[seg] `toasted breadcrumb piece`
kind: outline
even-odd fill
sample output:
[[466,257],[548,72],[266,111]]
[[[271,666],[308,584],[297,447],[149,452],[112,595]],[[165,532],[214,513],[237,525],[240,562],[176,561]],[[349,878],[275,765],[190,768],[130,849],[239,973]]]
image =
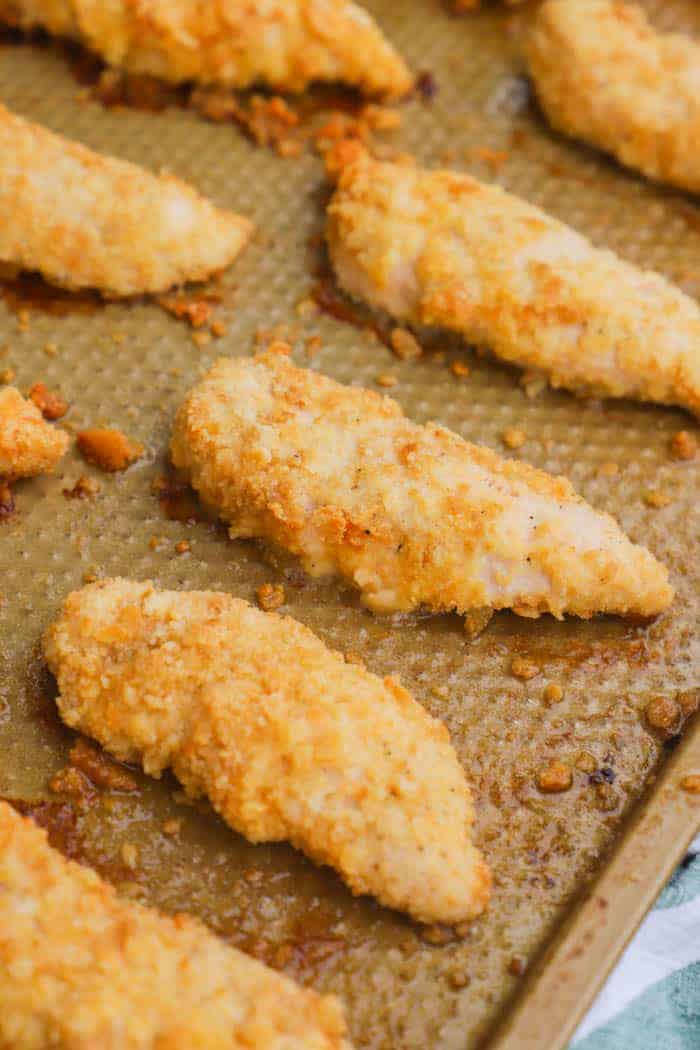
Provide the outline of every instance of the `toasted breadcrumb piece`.
[[313,81],[343,81],[375,96],[402,96],[411,89],[411,76],[402,58],[393,48],[369,13],[351,0],[213,0],[139,0],[112,0],[107,4],[100,0],[0,0],[0,19],[24,29],[40,27],[56,35],[74,38],[99,54],[111,66],[131,73],[151,75],[174,83],[193,82],[243,88],[261,82],[285,91],[302,91]]
[[91,870],[65,858],[47,844],[47,833],[0,800],[0,1045],[15,1050],[42,1050],[49,1047],[73,1050],[164,1050],[187,1047],[212,1050],[349,1050],[341,1010],[336,1001],[305,989],[215,937],[202,924],[184,915],[169,917],[135,903],[124,901]]
[[70,289],[94,288],[111,297],[163,291],[186,281],[203,279],[231,264],[245,244],[252,230],[249,220],[217,208],[182,181],[166,175],[156,176],[132,164],[99,154],[15,115],[0,104],[0,261],[41,273],[47,281]]
[[44,383],[38,382],[33,385],[29,391],[28,397],[36,406],[41,412],[44,418],[50,421],[54,421],[63,417],[68,410],[68,404],[61,396],[49,390]]
[[527,45],[528,65],[542,109],[556,129],[611,153],[625,166],[639,171],[650,178],[695,192],[700,191],[700,43],[680,34],[662,34],[654,30],[641,7],[616,0],[546,0],[534,15]]
[[0,388],[0,478],[12,480],[17,478],[34,476],[52,470],[68,449],[69,437],[65,432],[48,424],[34,403],[24,399],[15,387]]
[[554,477],[470,443],[434,423],[422,427],[405,418],[397,402],[366,389],[344,386],[311,370],[296,368],[278,347],[251,359],[220,360],[191,392],[177,413],[171,443],[172,462],[229,524],[232,537],[261,537],[301,557],[304,568],[314,577],[337,572],[361,590],[365,604],[377,612],[409,611],[422,606],[435,611],[510,608],[525,616],[572,613],[586,617],[601,611],[655,616],[674,596],[665,570],[646,549],[631,544],[611,517],[596,511],[578,497],[566,479]]
[[327,238],[336,275],[345,291],[408,322],[438,326],[460,332],[466,339],[521,367],[546,373],[552,385],[580,392],[681,405],[700,415],[700,306],[658,274],[640,270],[609,252],[593,247],[583,236],[531,205],[496,187],[450,171],[429,171],[374,161],[360,147],[345,150],[337,188],[328,210]]
[[115,428],[90,428],[78,433],[76,440],[79,450],[86,461],[107,472],[117,472],[125,469],[143,454],[143,446],[136,442],[131,441],[123,432]]
[[349,664],[300,623],[221,593],[158,591],[150,584],[110,579],[69,595],[60,616],[44,637],[45,654],[59,685],[58,707],[64,722],[95,737],[119,759],[141,762],[146,772],[157,777],[170,766],[192,797],[206,795],[229,825],[254,842],[289,840],[317,862],[335,867],[355,893],[371,893],[388,906],[405,910],[421,921],[457,922],[481,911],[488,898],[489,872],[472,842],[473,807],[466,781],[444,726],[430,716],[398,683]]

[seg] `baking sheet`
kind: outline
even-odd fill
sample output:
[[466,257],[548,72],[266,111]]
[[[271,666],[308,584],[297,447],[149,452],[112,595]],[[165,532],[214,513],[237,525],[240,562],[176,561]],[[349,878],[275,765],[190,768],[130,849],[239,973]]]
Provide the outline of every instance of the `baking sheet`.
[[[621,835],[648,780],[663,772],[674,742],[649,727],[644,713],[653,698],[671,698],[688,717],[698,697],[698,460],[680,463],[669,455],[670,438],[679,430],[699,431],[683,412],[624,403],[583,402],[548,390],[528,398],[516,371],[479,357],[454,340],[432,334],[423,359],[402,363],[363,329],[300,308],[317,279],[324,185],[321,163],[311,152],[287,161],[250,143],[232,124],[211,124],[183,107],[154,112],[102,107],[79,82],[64,49],[7,37],[0,46],[0,99],[11,108],[95,148],[185,177],[216,201],[253,217],[259,229],[253,244],[221,281],[217,314],[227,332],[207,343],[153,303],[107,304],[52,295],[39,286],[5,287],[0,305],[0,373],[12,369],[23,391],[40,379],[70,400],[69,427],[114,424],[145,445],[148,455],[121,476],[104,476],[71,453],[54,476],[16,485],[17,512],[0,524],[0,795],[24,799],[53,798],[41,814],[65,849],[93,864],[126,893],[169,910],[190,910],[236,944],[345,1001],[357,1046],[401,1050],[469,1048],[490,1036],[532,971],[532,1001],[537,1004],[538,958],[567,920],[575,930],[581,893]],[[459,939],[444,930],[424,930],[364,899],[353,899],[333,873],[316,868],[287,846],[249,847],[202,807],[185,806],[174,782],[140,779],[137,793],[102,792],[83,812],[47,790],[48,779],[64,765],[72,739],[54,715],[53,688],[39,658],[39,637],[67,592],[88,577],[120,574],[153,579],[162,587],[223,589],[252,600],[262,582],[284,582],[287,611],[379,674],[396,673],[430,711],[445,721],[475,791],[478,809],[477,836],[493,868],[496,883],[490,912]],[[679,596],[670,611],[648,627],[605,618],[588,623],[522,620],[500,613],[477,640],[468,640],[457,617],[383,619],[362,611],[354,594],[335,583],[316,583],[253,543],[234,542],[181,497],[153,494],[153,482],[164,474],[169,423],[184,393],[217,356],[250,353],[257,332],[285,325],[298,359],[339,379],[371,385],[388,373],[398,381],[390,391],[416,420],[438,419],[464,436],[568,477],[591,503],[616,515],[630,535],[668,563]],[[644,183],[588,150],[555,137],[539,118],[521,74],[519,39],[527,10],[514,16],[495,9],[455,20],[437,0],[371,0],[368,4],[416,70],[431,73],[438,91],[402,107],[403,127],[385,140],[432,165],[442,163],[502,183],[635,262],[662,271],[692,294],[700,294],[700,209],[689,197]],[[692,825],[697,795],[664,809],[652,791],[650,810],[668,836],[649,857],[634,911],[613,899],[619,948]],[[574,766],[574,787],[560,795],[540,795],[535,785],[536,772],[555,757]],[[661,25],[700,31],[700,11],[691,0],[648,5]],[[81,474],[98,480],[102,491],[85,501],[64,496]],[[525,683],[509,674],[513,655],[527,656],[542,670]],[[559,1021],[539,1032],[532,1047],[561,1046],[565,1034]],[[576,974],[566,1019],[592,988],[590,974]],[[526,998],[512,1015],[516,1033],[534,1032]],[[527,440],[515,454],[500,439],[507,426],[520,428]],[[542,696],[550,681],[562,685],[564,700],[549,707]],[[135,868],[125,862],[127,842],[138,849]],[[449,366],[466,361],[470,375],[458,378]]]

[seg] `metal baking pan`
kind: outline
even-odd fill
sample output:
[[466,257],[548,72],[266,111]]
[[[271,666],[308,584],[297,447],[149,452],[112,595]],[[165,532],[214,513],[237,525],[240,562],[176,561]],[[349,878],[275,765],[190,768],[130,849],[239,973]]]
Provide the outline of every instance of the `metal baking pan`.
[[[0,525],[0,795],[26,801],[63,849],[95,866],[125,893],[166,909],[193,911],[232,942],[345,1001],[357,1047],[455,1050],[490,1042],[502,1049],[560,1048],[698,825],[698,798],[678,788],[683,776],[700,770],[700,726],[691,717],[698,700],[699,461],[674,461],[669,450],[674,433],[698,428],[683,412],[625,403],[602,403],[522,386],[518,373],[433,332],[419,361],[399,361],[368,328],[306,308],[319,266],[325,189],[322,165],[311,149],[288,160],[250,142],[233,123],[211,123],[183,105],[151,111],[99,104],[84,82],[86,65],[62,47],[7,35],[0,45],[0,99],[12,108],[94,148],[184,176],[218,203],[250,215],[259,229],[252,245],[216,286],[215,316],[226,329],[193,331],[150,301],[102,304],[90,296],[66,297],[27,279],[0,288],[0,374],[13,369],[23,391],[40,379],[71,402],[65,425],[114,424],[146,446],[146,456],[122,475],[102,475],[71,452],[55,475],[15,486],[16,511]],[[220,588],[252,600],[262,582],[284,583],[287,611],[378,673],[398,673],[415,696],[447,724],[478,801],[478,837],[495,874],[493,901],[487,915],[459,939],[447,930],[425,930],[365,899],[354,899],[331,871],[316,868],[287,846],[248,846],[202,806],[185,805],[174,781],[138,778],[138,792],[102,791],[85,807],[47,789],[73,741],[57,720],[51,682],[40,661],[38,639],[66,594],[89,576],[119,573],[179,588]],[[646,627],[616,619],[527,621],[502,613],[473,641],[457,617],[385,619],[364,612],[353,593],[334,582],[315,582],[253,543],[234,542],[170,481],[153,486],[167,471],[165,452],[173,412],[188,388],[217,356],[249,353],[259,331],[277,328],[294,343],[296,359],[340,379],[372,386],[382,374],[396,377],[391,392],[415,420],[438,419],[464,436],[569,478],[591,503],[616,515],[633,539],[649,546],[669,567],[679,596],[668,613]],[[403,126],[385,139],[385,146],[499,182],[635,262],[662,271],[692,294],[700,294],[700,209],[691,198],[644,182],[597,155],[548,131],[530,97],[518,54],[525,9],[514,15],[494,7],[457,20],[436,0],[367,1],[430,90],[402,107]],[[555,756],[573,764],[574,786],[560,795],[542,795],[535,785],[537,771]],[[690,0],[649,5],[661,24],[700,32],[700,9]],[[649,704],[660,697],[676,705],[665,732],[649,726]],[[533,659],[541,673],[525,683],[509,673],[515,654]],[[98,480],[100,492],[83,500],[66,495],[81,474]],[[501,441],[507,426],[522,430],[527,440],[514,454]],[[542,696],[551,681],[562,686],[563,700],[549,706]],[[466,377],[450,369],[457,360],[470,366]]]

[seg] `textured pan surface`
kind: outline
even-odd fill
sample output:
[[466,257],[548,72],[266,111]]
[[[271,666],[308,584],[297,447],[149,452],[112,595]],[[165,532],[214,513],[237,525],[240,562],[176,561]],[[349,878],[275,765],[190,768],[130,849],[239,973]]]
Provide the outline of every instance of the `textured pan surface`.
[[[561,392],[526,398],[515,371],[482,359],[450,339],[431,339],[446,357],[401,362],[366,333],[327,316],[300,320],[295,305],[309,293],[319,256],[308,240],[322,228],[323,178],[317,158],[285,160],[250,144],[232,124],[214,125],[181,108],[158,113],[102,108],[96,101],[75,102],[80,89],[61,50],[8,42],[0,45],[0,99],[15,110],[92,146],[156,169],[164,165],[219,203],[254,218],[259,229],[252,245],[223,280],[225,336],[199,348],[187,327],[149,303],[68,306],[58,314],[31,307],[27,325],[10,294],[0,304],[0,372],[11,367],[22,390],[40,379],[70,400],[69,426],[114,424],[145,444],[149,454],[122,476],[103,476],[70,453],[56,476],[16,485],[17,512],[0,525],[0,794],[30,799],[46,794],[48,778],[65,763],[71,738],[57,723],[50,683],[38,657],[39,636],[66,594],[88,574],[150,577],[164,587],[220,588],[251,600],[262,582],[285,582],[288,611],[341,650],[357,652],[377,673],[398,673],[417,698],[446,723],[475,790],[479,839],[496,875],[491,909],[464,940],[435,945],[406,920],[364,899],[354,901],[332,873],[318,870],[287,847],[249,847],[208,813],[176,802],[174,781],[145,782],[137,794],[104,794],[77,818],[77,831],[63,839],[137,899],[198,914],[230,940],[347,1001],[356,1045],[411,1050],[473,1046],[488,1031],[519,983],[517,974],[544,946],[603,852],[619,833],[631,804],[666,751],[643,715],[651,698],[681,698],[688,710],[698,684],[699,466],[670,458],[669,440],[680,428],[698,434],[694,421],[679,411],[578,401]],[[498,615],[477,641],[468,641],[456,616],[392,622],[361,611],[354,595],[334,584],[312,583],[249,543],[231,543],[213,523],[171,520],[150,490],[163,468],[168,430],[175,408],[201,371],[219,355],[249,353],[256,329],[295,324],[298,362],[308,362],[303,339],[318,333],[323,343],[312,364],[340,380],[370,384],[387,372],[399,380],[391,392],[415,420],[438,419],[466,437],[502,450],[503,429],[517,426],[528,439],[516,454],[537,466],[567,475],[589,502],[616,515],[634,540],[648,545],[669,567],[679,596],[669,613],[647,628],[610,620],[560,623]],[[411,102],[393,142],[430,164],[447,164],[498,181],[637,263],[654,267],[700,296],[700,208],[688,197],[642,182],[586,149],[559,139],[544,126],[519,79],[518,36],[526,12],[508,16],[495,10],[455,21],[436,0],[371,1],[370,7],[417,70],[431,71],[440,89],[431,103]],[[573,787],[561,795],[542,795],[535,786],[536,772],[556,757],[574,766]],[[700,31],[700,11],[692,1],[649,5],[661,25]],[[68,499],[62,494],[82,473],[100,480],[101,492],[88,500]],[[526,683],[509,674],[513,655],[527,656],[543,669]],[[564,700],[548,707],[541,697],[548,682],[562,685]],[[457,379],[448,366],[457,359],[470,365],[469,377]],[[138,847],[135,869],[121,855],[126,842]],[[648,506],[649,491],[670,497],[664,507]],[[165,834],[163,823],[180,817],[180,835]],[[615,462],[617,475],[599,475],[600,466]],[[175,552],[185,538],[191,551]]]

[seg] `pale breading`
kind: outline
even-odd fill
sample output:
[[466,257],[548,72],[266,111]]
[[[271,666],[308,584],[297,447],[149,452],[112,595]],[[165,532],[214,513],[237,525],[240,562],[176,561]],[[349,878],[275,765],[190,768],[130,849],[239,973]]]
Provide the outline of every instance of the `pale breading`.
[[163,291],[189,280],[201,280],[226,267],[243,248],[252,230],[249,220],[217,208],[182,181],[167,175],[156,176],[128,162],[101,155],[13,114],[0,104],[0,261],[41,273],[47,281],[71,289],[94,288],[111,297]]
[[594,247],[586,238],[534,206],[494,186],[465,175],[374,161],[360,147],[346,146],[339,154],[341,164],[337,189],[328,209],[327,239],[335,272],[343,289],[402,320],[452,329],[510,362],[545,374],[552,385],[586,393],[680,405],[700,415],[700,307],[657,273],[640,270],[608,251]]
[[221,593],[158,591],[151,584],[108,579],[71,594],[43,642],[47,661],[59,684],[58,707],[64,722],[94,737],[118,758],[140,762],[151,776],[171,767],[191,796],[206,795],[229,825],[255,843],[288,840],[317,862],[334,866],[355,893],[366,893],[423,921],[458,922],[479,913],[487,903],[489,873],[472,840],[473,807],[464,774],[442,723],[431,717],[398,683],[346,662],[302,624]]
[[301,91],[313,81],[343,81],[373,95],[400,96],[409,91],[413,82],[405,63],[365,9],[349,0],[214,0],[193,0],[110,0],[0,0],[0,19],[24,29],[39,26],[55,34],[79,40],[114,66],[131,73],[153,75],[172,82],[192,81],[241,88],[261,82],[282,90]]
[[641,8],[615,0],[548,0],[535,12],[526,47],[528,66],[542,109],[557,130],[609,152],[624,165],[653,179],[700,193],[700,43],[684,35],[657,33]]
[[360,589],[364,602],[375,611],[407,611],[422,607],[437,611],[511,608],[525,616],[572,613],[585,617],[601,612],[654,616],[673,599],[666,570],[645,548],[633,545],[610,516],[597,512],[576,495],[567,479],[554,477],[471,444],[433,422],[423,427],[405,418],[397,402],[362,388],[344,386],[313,371],[295,368],[284,354],[271,350],[253,360],[220,360],[191,392],[177,414],[170,446],[173,462],[230,525],[231,536],[259,536],[298,555],[311,576],[337,572]]
[[0,1048],[10,1050],[251,1050],[349,1050],[341,1009],[335,1001],[305,989],[218,939],[197,921],[182,915],[169,917],[135,903],[124,901],[91,870],[68,860],[47,844],[46,833],[0,800]]
[[46,422],[38,408],[30,401],[23,398],[16,388],[8,386],[0,389],[0,477],[9,480],[37,475],[52,470],[68,448],[69,438],[66,432]]

